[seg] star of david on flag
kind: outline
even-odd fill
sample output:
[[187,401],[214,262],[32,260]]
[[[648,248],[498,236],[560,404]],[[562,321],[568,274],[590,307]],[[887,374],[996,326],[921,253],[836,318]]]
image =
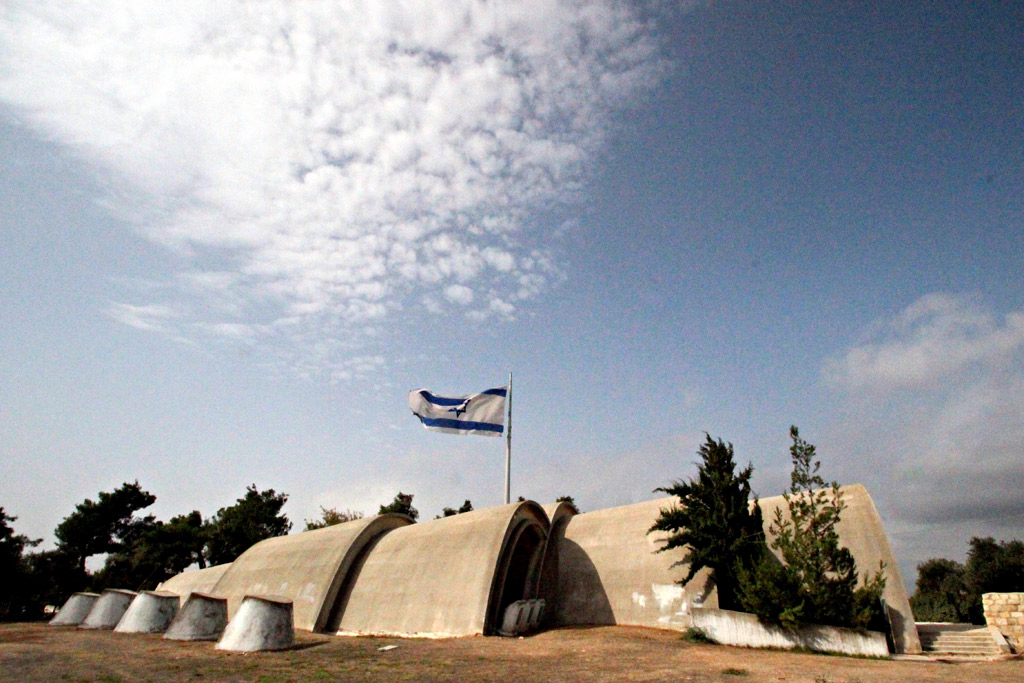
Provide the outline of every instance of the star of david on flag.
[[438,396],[425,389],[414,390],[409,393],[409,406],[415,416],[419,418],[425,428],[434,431],[457,434],[474,434],[486,436],[501,436],[504,430],[505,404],[508,387],[497,387],[481,392],[462,396],[450,397]]

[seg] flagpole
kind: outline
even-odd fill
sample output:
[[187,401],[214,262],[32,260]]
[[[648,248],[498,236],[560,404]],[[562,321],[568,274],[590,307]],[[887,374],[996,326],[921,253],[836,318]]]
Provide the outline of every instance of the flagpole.
[[507,397],[508,411],[506,442],[505,482],[504,501],[506,505],[510,503],[510,473],[511,451],[512,423],[511,413],[512,409],[512,372],[509,373],[508,393]]

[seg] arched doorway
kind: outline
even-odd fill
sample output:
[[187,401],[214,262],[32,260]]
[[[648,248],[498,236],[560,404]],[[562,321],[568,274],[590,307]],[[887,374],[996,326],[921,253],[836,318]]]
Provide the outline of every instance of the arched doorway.
[[547,534],[545,525],[531,515],[522,517],[517,515],[507,536],[508,540],[499,558],[490,594],[484,634],[493,635],[497,633],[507,606],[518,600],[538,597],[539,584]]

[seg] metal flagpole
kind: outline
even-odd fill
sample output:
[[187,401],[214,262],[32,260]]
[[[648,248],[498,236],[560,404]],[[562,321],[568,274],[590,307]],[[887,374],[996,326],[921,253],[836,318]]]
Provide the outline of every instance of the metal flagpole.
[[511,412],[512,406],[512,374],[510,371],[509,378],[507,398],[508,410],[507,422],[506,445],[505,480],[505,504],[510,504],[510,472],[511,450],[512,424]]

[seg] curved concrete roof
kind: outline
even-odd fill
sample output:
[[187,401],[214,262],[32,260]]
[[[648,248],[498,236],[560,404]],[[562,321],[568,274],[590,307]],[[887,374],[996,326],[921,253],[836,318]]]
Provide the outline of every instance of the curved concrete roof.
[[[647,534],[662,509],[671,507],[678,499],[668,497],[630,505],[579,514],[569,518],[563,528],[553,527],[551,543],[558,555],[557,592],[544,594],[554,596],[549,612],[552,625],[626,624],[659,627],[669,627],[673,615],[704,599],[707,570],[703,571],[684,588],[676,583],[685,576],[686,567],[672,566],[686,557],[682,551],[657,552],[663,544],[664,534]],[[717,606],[717,597],[713,594],[702,602],[707,607]]]
[[295,628],[312,631],[323,629],[342,583],[356,558],[365,546],[379,536],[399,527],[411,524],[412,520],[403,515],[386,514],[356,520],[316,530],[267,539],[252,546],[234,561],[213,588],[212,594],[228,598],[229,619],[234,615],[246,595],[273,595],[287,597],[293,601]]
[[482,634],[492,627],[502,600],[507,576],[516,573],[510,564],[525,534],[531,534],[531,545],[540,547],[535,554],[538,566],[548,525],[547,515],[539,505],[529,501],[464,513],[396,529],[369,547],[343,589],[331,626],[341,633],[362,634],[392,634],[430,636],[460,636]]
[[158,585],[156,590],[175,593],[183,598],[187,598],[191,592],[210,593],[214,587],[231,565],[231,562],[202,569],[183,572],[172,577]]

